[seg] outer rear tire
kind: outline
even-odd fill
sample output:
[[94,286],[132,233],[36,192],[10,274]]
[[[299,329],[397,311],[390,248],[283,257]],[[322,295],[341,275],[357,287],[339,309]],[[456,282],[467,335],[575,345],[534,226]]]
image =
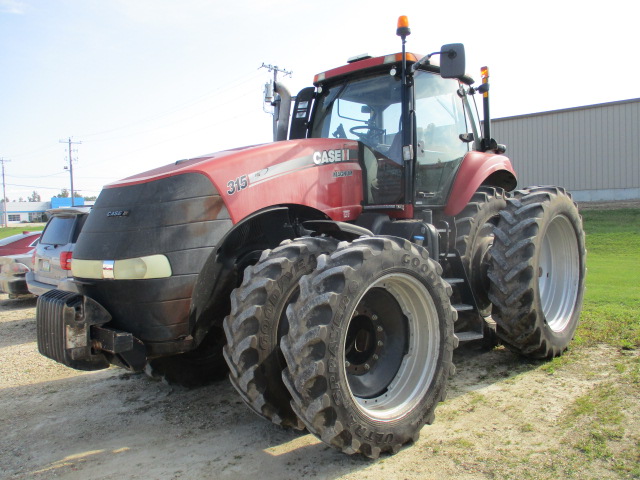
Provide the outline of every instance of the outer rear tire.
[[286,367],[279,348],[280,339],[288,330],[286,306],[299,295],[299,279],[315,269],[318,255],[334,251],[338,241],[324,237],[305,237],[294,240],[286,240],[274,250],[265,250],[256,265],[246,268],[242,285],[233,291],[231,298],[231,311],[224,321],[224,328],[227,339],[224,355],[230,370],[230,380],[245,402],[254,412],[280,426],[301,429],[305,428],[290,407],[290,396],[282,381],[281,372]]
[[570,195],[564,189],[557,187],[531,187],[514,192],[514,197],[508,200],[508,207],[502,212],[491,251],[492,262],[488,275],[491,283],[490,298],[493,303],[493,317],[497,324],[497,335],[514,351],[533,358],[551,358],[559,355],[568,347],[577,327],[583,301],[586,251],[582,220]]
[[433,421],[436,405],[445,398],[448,376],[453,373],[452,352],[456,345],[453,329],[456,313],[450,304],[451,287],[441,279],[441,266],[430,259],[426,250],[400,238],[390,237],[369,237],[356,240],[352,244],[343,243],[333,254],[320,257],[316,271],[302,279],[300,299],[289,307],[290,330],[280,344],[288,367],[283,373],[283,379],[292,396],[292,406],[309,430],[326,443],[348,454],[360,453],[374,459],[382,452],[396,452],[406,443],[417,440],[422,426]]

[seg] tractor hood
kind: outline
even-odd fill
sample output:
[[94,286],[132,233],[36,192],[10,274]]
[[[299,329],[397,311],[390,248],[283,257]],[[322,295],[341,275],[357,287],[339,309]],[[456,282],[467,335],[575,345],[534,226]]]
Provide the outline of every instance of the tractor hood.
[[274,205],[293,204],[308,206],[322,211],[333,218],[344,220],[360,213],[362,198],[362,174],[359,162],[360,148],[358,141],[339,139],[299,139],[244,147],[219,152],[195,158],[183,160],[132,176],[105,186],[105,190],[151,182],[178,175],[197,173],[206,176],[222,197],[234,224],[255,211]]

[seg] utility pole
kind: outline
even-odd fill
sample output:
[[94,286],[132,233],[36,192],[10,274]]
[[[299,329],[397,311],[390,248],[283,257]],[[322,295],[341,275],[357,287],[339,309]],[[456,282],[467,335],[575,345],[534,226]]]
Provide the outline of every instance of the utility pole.
[[277,76],[279,72],[281,72],[285,75],[291,77],[291,76],[293,72],[292,71],[288,71],[277,66],[269,65],[271,64],[266,64],[263,62],[261,66],[258,68],[264,68],[268,69],[269,72],[274,72],[274,76],[273,80],[274,84],[277,80]]
[[[281,73],[287,76],[291,77],[293,72],[278,67],[270,64],[266,64],[263,62],[259,69],[264,68],[268,69],[269,72],[273,72],[273,80],[265,85],[265,94],[264,101],[274,107],[272,112],[266,111],[263,104],[263,110],[265,113],[269,113],[274,117],[273,126],[273,137],[275,142],[278,136],[278,123],[280,115],[281,98],[278,94],[276,85],[278,73]],[[290,111],[286,111],[287,119]]]
[[66,140],[59,140],[59,143],[68,143],[68,152],[69,166],[70,176],[71,198],[71,206],[74,207],[74,195],[73,172],[72,149],[72,144],[81,144],[81,141],[72,141],[72,137],[70,137]]
[[5,167],[4,169],[5,162],[10,162],[10,160],[0,157],[0,161],[2,164],[2,174],[3,196],[3,202],[2,200],[3,208],[3,226],[6,227],[8,226],[7,209],[7,202],[5,180]]

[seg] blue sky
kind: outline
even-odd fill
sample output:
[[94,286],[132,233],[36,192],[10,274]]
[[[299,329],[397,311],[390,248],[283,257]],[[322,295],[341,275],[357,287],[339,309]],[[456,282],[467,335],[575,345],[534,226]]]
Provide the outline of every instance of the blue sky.
[[395,27],[398,15],[409,15],[412,32],[406,49],[426,54],[446,43],[463,42],[467,49],[467,71],[478,79],[480,66],[488,64],[491,74],[492,116],[501,117],[639,97],[636,85],[640,67],[635,57],[639,3],[615,0],[599,3],[542,0],[533,2],[496,1],[450,2],[351,0],[314,2],[301,0],[237,0],[233,2],[191,0],[0,0],[0,157],[11,160],[5,166],[8,198],[27,198],[35,189],[46,200],[69,186],[66,145],[58,141],[70,137],[83,143],[74,146],[74,187],[84,195],[97,195],[103,184],[180,159],[244,145],[268,142],[271,138],[271,117],[262,111],[262,89],[271,74],[259,65],[269,63],[294,71],[285,81],[293,93],[310,84],[316,73],[344,64],[347,58],[363,52],[376,56],[401,50]]

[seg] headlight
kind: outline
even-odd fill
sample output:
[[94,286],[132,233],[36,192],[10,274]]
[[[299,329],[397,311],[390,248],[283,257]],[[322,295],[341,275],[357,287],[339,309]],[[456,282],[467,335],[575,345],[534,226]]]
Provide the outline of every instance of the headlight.
[[171,276],[172,272],[170,264],[166,256],[162,255],[152,255],[143,257],[117,260],[86,260],[74,258],[72,261],[72,273],[74,277],[96,279],[116,279],[121,280],[144,279],[165,278]]

